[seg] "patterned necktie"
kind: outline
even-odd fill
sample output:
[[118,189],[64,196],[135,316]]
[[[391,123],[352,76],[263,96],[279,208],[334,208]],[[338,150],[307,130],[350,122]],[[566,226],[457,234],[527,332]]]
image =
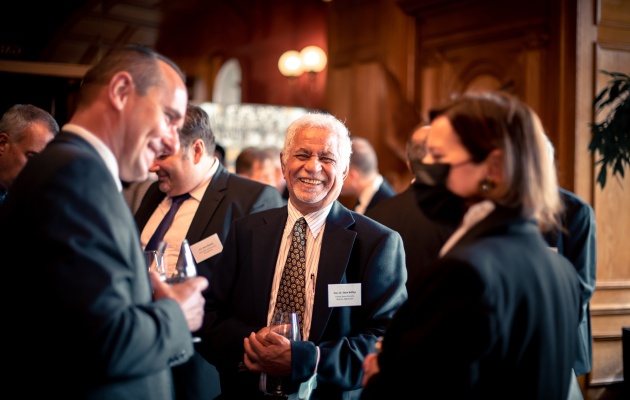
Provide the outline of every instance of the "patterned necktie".
[[169,210],[160,223],[156,229],[153,235],[150,239],[145,248],[145,250],[157,250],[159,244],[163,239],[165,234],[170,227],[179,208],[184,201],[190,197],[190,193],[185,193],[178,196],[174,196],[172,199],[172,204]]
[[303,217],[296,221],[293,230],[290,246],[277,295],[275,308],[287,312],[294,311],[298,313],[300,328],[302,327],[303,316],[305,308],[306,242],[306,233],[307,223]]

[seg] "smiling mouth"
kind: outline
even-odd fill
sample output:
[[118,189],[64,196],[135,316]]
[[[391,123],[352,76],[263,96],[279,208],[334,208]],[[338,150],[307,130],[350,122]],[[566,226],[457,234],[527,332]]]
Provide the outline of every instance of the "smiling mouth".
[[324,181],[314,179],[304,178],[299,178],[299,179],[301,182],[313,185],[318,185],[322,183]]

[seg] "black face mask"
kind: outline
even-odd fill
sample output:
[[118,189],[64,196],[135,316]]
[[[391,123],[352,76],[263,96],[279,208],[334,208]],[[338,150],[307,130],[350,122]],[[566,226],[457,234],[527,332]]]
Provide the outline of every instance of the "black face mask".
[[461,221],[465,212],[465,200],[449,191],[446,186],[446,182],[451,168],[451,164],[434,163],[436,164],[428,164],[417,162],[412,165],[416,178],[413,185],[417,203],[419,207],[426,217],[437,223],[452,226],[457,226]]

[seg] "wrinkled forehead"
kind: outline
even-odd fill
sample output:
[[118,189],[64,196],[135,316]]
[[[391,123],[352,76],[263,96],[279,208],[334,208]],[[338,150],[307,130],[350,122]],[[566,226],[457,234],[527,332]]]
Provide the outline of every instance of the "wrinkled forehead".
[[339,155],[339,145],[338,140],[334,132],[324,128],[314,127],[310,127],[302,130],[296,134],[293,144],[293,150],[300,150],[315,154],[325,153],[330,154]]

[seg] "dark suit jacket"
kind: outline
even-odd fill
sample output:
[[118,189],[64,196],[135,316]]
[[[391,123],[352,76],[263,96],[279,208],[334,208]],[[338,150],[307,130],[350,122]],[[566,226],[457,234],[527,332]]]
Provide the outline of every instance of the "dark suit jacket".
[[[231,223],[236,219],[245,215],[268,209],[282,206],[283,202],[279,192],[276,188],[231,173],[220,164],[218,169],[208,186],[202,198],[198,209],[192,221],[186,236],[191,245],[216,233],[223,244],[225,240]],[[204,360],[198,353],[189,362],[173,368],[173,373],[177,398],[201,400],[212,399],[220,393],[218,374],[215,368]],[[154,182],[147,191],[135,215],[136,221],[141,232],[152,214],[166,194],[159,190],[159,182]],[[218,258],[218,254],[197,264],[198,274],[212,280],[212,273]],[[204,295],[208,294],[207,290]]]
[[[305,382],[315,370],[317,345],[322,350],[317,373],[317,387],[311,399],[357,399],[361,390],[362,362],[365,355],[373,350],[377,339],[384,331],[393,314],[407,297],[405,285],[406,275],[403,244],[399,234],[364,216],[351,211],[335,201],[326,221],[318,270],[309,340],[292,343],[292,381]],[[259,394],[258,385],[259,374],[239,371],[239,363],[243,361],[243,339],[266,325],[273,278],[280,244],[287,217],[287,207],[252,214],[237,220],[231,229],[214,275],[207,305],[203,339],[204,353],[217,367],[221,375],[222,393],[227,398],[254,398]],[[328,284],[361,283],[361,306],[328,308]]]
[[596,227],[594,211],[591,206],[575,194],[564,189],[560,188],[560,194],[565,207],[565,211],[562,217],[563,232],[555,231],[547,232],[544,236],[549,246],[554,247],[571,262],[577,273],[581,286],[581,297],[582,317],[578,329],[578,347],[577,356],[573,367],[576,375],[582,375],[590,372],[592,364],[592,336],[589,304],[595,290],[596,278]]
[[427,218],[417,204],[414,189],[410,186],[407,190],[393,197],[384,200],[368,211],[365,215],[395,230],[401,235],[405,248],[408,282],[412,282],[422,269],[426,268],[438,258],[440,249],[455,230],[456,225],[439,224]]
[[401,307],[387,330],[379,359],[380,373],[371,378],[364,390],[362,399],[404,398],[404,393],[418,391],[428,398],[463,399],[566,399],[575,354],[576,338],[575,331],[579,317],[579,283],[573,268],[565,258],[548,249],[535,222],[522,219],[514,210],[498,207],[489,216],[473,227],[441,258],[428,269],[412,285],[408,301]]
[[365,213],[380,202],[384,200],[392,197],[396,195],[396,192],[390,184],[384,179],[379,188],[374,194],[370,200],[365,210]]
[[52,393],[68,399],[172,399],[171,365],[187,360],[193,353],[191,335],[180,307],[171,298],[154,302],[136,226],[131,213],[111,174],[93,147],[77,135],[61,131],[40,155],[31,159],[15,182],[0,214],[0,247],[3,254],[17,258],[14,271],[22,287],[19,300],[4,293],[7,306],[3,315],[12,327],[4,331],[11,366],[5,373],[6,382],[32,380],[34,368],[38,371],[36,380],[21,390],[33,398],[50,397]]

